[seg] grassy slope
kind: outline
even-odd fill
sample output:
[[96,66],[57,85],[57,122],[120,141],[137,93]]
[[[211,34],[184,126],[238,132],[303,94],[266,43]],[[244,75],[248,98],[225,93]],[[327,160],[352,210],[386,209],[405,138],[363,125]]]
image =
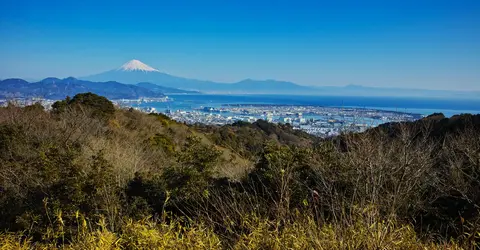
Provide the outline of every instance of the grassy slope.
[[[105,123],[92,117],[88,110],[71,110],[55,115],[34,107],[25,108],[10,107],[0,109],[0,178],[2,229],[12,232],[0,235],[0,244],[7,249],[16,247],[39,247],[50,248],[59,247],[79,249],[96,248],[194,248],[277,249],[281,248],[368,249],[452,249],[474,246],[478,240],[478,206],[480,199],[478,177],[480,144],[478,134],[478,116],[455,117],[451,120],[439,118],[430,123],[424,121],[407,124],[393,124],[358,135],[347,135],[328,141],[322,141],[286,126],[279,126],[260,121],[253,124],[237,124],[229,126],[189,126],[172,121],[163,116],[146,115],[132,110],[117,110]],[[163,173],[168,169],[190,171],[191,150],[204,150],[197,157],[208,153],[213,149],[219,150],[219,158],[205,163],[212,164],[213,174],[204,178],[202,173],[193,172],[192,183],[165,191]],[[201,145],[194,148],[187,147],[190,135],[200,138]],[[227,177],[228,181],[214,184],[221,177]],[[132,194],[128,191],[136,185],[141,187]]]

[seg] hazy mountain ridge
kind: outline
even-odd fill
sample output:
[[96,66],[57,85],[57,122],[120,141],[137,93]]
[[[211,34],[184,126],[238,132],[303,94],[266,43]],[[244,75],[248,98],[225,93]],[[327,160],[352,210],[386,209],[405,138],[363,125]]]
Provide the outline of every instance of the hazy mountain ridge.
[[136,84],[142,82],[146,82],[171,88],[210,93],[227,94],[241,94],[239,93],[248,94],[305,94],[310,93],[314,89],[310,87],[298,85],[294,83],[271,80],[261,81],[248,79],[235,83],[221,83],[210,81],[206,81],[186,78],[173,76],[168,74],[156,71],[132,71],[112,70],[103,73],[79,78],[82,79],[92,81],[107,81],[112,80],[122,82],[129,84]]
[[134,59],[124,64],[120,68],[97,74],[79,78],[91,81],[116,81],[131,84],[135,84],[145,82],[163,86],[170,88],[175,88],[192,91],[196,91],[209,93],[226,94],[305,94],[310,92],[315,89],[309,87],[300,85],[290,82],[271,80],[261,81],[249,79],[234,83],[223,83],[179,77],[164,73],[159,70]]
[[133,85],[123,84],[115,81],[95,82],[80,80],[72,77],[61,79],[50,77],[37,82],[30,83],[21,79],[7,79],[0,82],[0,98],[21,97],[41,97],[51,99],[62,99],[68,96],[73,96],[79,93],[90,92],[105,96],[110,99],[134,99],[142,97],[148,97],[155,98],[164,97],[163,93],[153,91],[139,86]]
[[165,87],[163,86],[147,82],[141,82],[136,84],[136,86],[137,86],[148,89],[155,92],[158,92],[166,94],[197,94],[201,93],[197,91],[181,90],[181,89]]
[[[137,60],[131,60],[119,68],[105,72],[77,79],[72,77],[61,80],[56,78],[47,78],[38,82],[30,83],[21,79],[8,79],[1,81],[0,96],[41,96],[59,98],[63,98],[67,95],[74,95],[81,92],[89,91],[106,96],[111,99],[147,97],[157,97],[159,93],[180,94],[206,93],[213,94],[272,94],[326,96],[374,96],[403,97],[426,97],[476,99],[480,98],[480,91],[464,91],[434,90],[380,87],[368,87],[352,84],[345,86],[306,86],[287,81],[246,79],[235,83],[224,83],[179,77],[168,74]],[[100,83],[104,87],[98,87]]]
[[79,78],[92,81],[116,81],[131,84],[136,84],[142,82],[146,82],[170,88],[175,88],[192,91],[215,94],[278,94],[301,95],[322,95],[345,96],[397,96],[420,97],[445,97],[472,98],[476,99],[480,97],[480,91],[457,91],[439,90],[409,89],[382,87],[367,87],[358,85],[336,86],[306,86],[287,81],[269,80],[259,80],[247,79],[233,83],[225,83],[179,77],[164,73],[137,60],[132,60],[117,69],[93,75]]
[[131,71],[112,70],[106,72],[90,76],[78,78],[84,80],[101,82],[108,81],[116,81],[128,84],[136,84],[142,82],[147,82],[171,88],[177,88],[185,90],[190,90],[201,91],[205,88],[201,88],[202,85],[206,85],[207,89],[210,88],[214,88],[222,84],[207,81],[203,81],[172,76],[171,75],[159,72]]

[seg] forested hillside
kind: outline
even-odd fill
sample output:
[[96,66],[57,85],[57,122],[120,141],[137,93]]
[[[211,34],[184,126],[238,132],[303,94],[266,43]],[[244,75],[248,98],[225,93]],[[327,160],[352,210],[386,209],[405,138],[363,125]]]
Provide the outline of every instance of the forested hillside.
[[347,134],[334,138],[323,140],[293,129],[287,125],[277,125],[262,121],[221,126],[187,125],[176,122],[161,114],[146,114],[130,109],[119,109],[105,98],[86,92],[56,103],[51,111],[46,111],[39,104],[22,108],[11,105],[0,110],[0,244],[7,249],[53,249],[58,248],[79,249],[339,249],[469,249],[477,247],[480,242],[480,115],[455,116],[449,119],[437,114],[416,122],[387,124],[360,134]]

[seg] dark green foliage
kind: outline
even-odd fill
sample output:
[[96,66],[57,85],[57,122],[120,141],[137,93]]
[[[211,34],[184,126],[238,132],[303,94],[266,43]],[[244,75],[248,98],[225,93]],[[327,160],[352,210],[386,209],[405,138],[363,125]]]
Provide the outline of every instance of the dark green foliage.
[[[30,159],[19,159],[3,167],[17,173],[11,173],[18,179],[14,180],[5,187],[5,191],[10,194],[16,199],[11,199],[6,203],[1,203],[2,211],[9,211],[9,207],[13,207],[16,209],[5,217],[9,219],[1,227],[8,225],[22,229],[26,229],[34,223],[45,226],[48,222],[45,209],[52,210],[59,209],[73,211],[78,208],[79,204],[85,203],[87,194],[83,192],[79,184],[85,180],[80,171],[79,166],[72,163],[76,153],[60,150],[59,148],[50,146],[44,146],[39,149],[37,157]],[[53,202],[49,203],[48,208],[44,203],[48,200]],[[18,163],[23,160],[23,164]]]
[[175,150],[175,145],[171,138],[168,136],[164,134],[156,134],[156,135],[149,138],[149,142],[152,146],[161,148],[164,152],[170,155],[174,154]]
[[220,152],[213,146],[202,143],[200,138],[193,136],[187,137],[187,139],[182,149],[178,154],[177,157],[180,164],[189,168],[195,169],[196,171],[204,173],[208,175],[212,174],[214,164],[218,161],[218,157],[220,156]]
[[166,191],[165,182],[162,177],[158,175],[148,176],[142,176],[141,174],[137,173],[134,178],[128,185],[126,191],[127,200],[129,205],[127,209],[128,209],[128,213],[131,217],[140,219],[147,215],[156,214],[161,214],[163,210],[165,204],[166,198]]
[[302,131],[294,130],[291,126],[285,125],[279,125],[267,122],[263,120],[259,120],[254,123],[250,123],[241,121],[236,122],[231,125],[219,126],[197,126],[197,128],[203,132],[207,133],[216,144],[221,145],[245,157],[252,159],[256,157],[262,152],[264,144],[268,141],[274,141],[281,144],[301,146],[310,146],[319,139]]
[[71,101],[68,104],[72,106],[80,106],[85,107],[91,109],[93,113],[93,117],[104,119],[109,119],[114,114],[115,110],[113,103],[106,98],[89,92],[90,93],[84,93],[75,95]]
[[[41,188],[43,193],[48,194],[44,197],[54,201],[58,201],[57,208],[60,208],[65,211],[72,211],[79,210],[83,206],[88,206],[92,204],[89,198],[89,194],[84,192],[84,185],[89,180],[87,175],[82,172],[82,167],[75,164],[74,159],[75,156],[73,152],[62,152],[57,148],[54,147],[45,149],[45,152],[41,152],[41,162],[38,167],[41,174],[42,181],[45,185]],[[91,210],[91,208],[83,207],[82,211]]]
[[438,120],[446,118],[444,114],[442,113],[435,113],[431,114],[424,118],[423,120]]
[[209,146],[202,143],[198,137],[187,137],[187,141],[177,155],[178,165],[168,167],[164,170],[163,177],[166,182],[167,188],[180,196],[188,196],[191,194],[202,192],[206,189],[214,173],[214,167],[219,159],[220,153],[214,146]]
[[263,195],[265,200],[270,200],[276,206],[277,212],[282,213],[294,208],[301,208],[304,200],[308,200],[311,194],[312,184],[314,173],[312,167],[312,151],[308,149],[303,149],[292,146],[280,146],[273,143],[267,143],[259,161],[256,165],[254,170],[248,175],[244,185],[248,187],[253,187],[253,192],[257,192],[257,195]]
[[[13,148],[15,148],[16,144],[21,140],[24,132],[21,126],[17,125],[9,124],[0,124],[0,154],[6,154],[10,152],[14,152]],[[12,157],[13,155],[9,154],[11,155],[3,155],[3,157]]]
[[56,101],[56,102],[52,104],[52,111],[57,114],[63,113],[65,111],[69,104],[71,100],[71,99],[68,95],[65,100]]
[[44,107],[40,104],[42,103],[36,102],[35,104],[31,105],[25,106],[25,111],[27,112],[44,111]]
[[156,117],[157,120],[160,121],[163,126],[168,127],[170,124],[177,123],[171,119],[167,115],[160,113],[152,113],[148,115]]
[[111,118],[115,112],[115,108],[112,102],[106,98],[95,94],[90,92],[75,95],[71,100],[68,96],[65,100],[55,102],[52,106],[52,110],[56,113],[60,113],[64,112],[67,107],[75,108],[80,109],[85,109],[91,112],[91,116],[98,119],[107,120]]
[[157,119],[161,120],[172,121],[167,115],[160,113],[151,113],[147,115],[152,116],[159,118]]
[[251,123],[243,121],[237,121],[233,123],[232,126],[235,127],[240,127],[247,126],[251,125]]
[[447,134],[453,135],[458,133],[462,133],[468,128],[475,130],[480,130],[480,115],[474,115],[468,114],[456,115],[450,118],[446,118],[442,113],[438,114],[432,114],[424,119],[412,122],[394,123],[389,123],[383,124],[376,128],[369,130],[369,132],[373,134],[379,132],[387,133],[391,137],[397,138],[402,133],[401,129],[407,127],[411,130],[412,134],[416,134],[416,138],[422,138],[422,136],[428,136],[429,139],[442,140],[444,139]]

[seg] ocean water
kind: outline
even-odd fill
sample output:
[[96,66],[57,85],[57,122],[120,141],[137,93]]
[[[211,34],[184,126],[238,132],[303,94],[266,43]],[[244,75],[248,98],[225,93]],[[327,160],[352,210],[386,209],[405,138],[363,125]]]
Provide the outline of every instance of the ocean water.
[[160,113],[168,109],[175,110],[190,110],[203,107],[219,107],[223,105],[234,104],[264,104],[287,105],[303,105],[322,106],[345,107],[355,107],[397,111],[427,115],[440,112],[450,117],[456,114],[468,113],[475,114],[480,114],[480,99],[469,99],[427,98],[389,97],[369,97],[347,96],[308,96],[266,95],[212,95],[197,94],[193,95],[168,95],[175,100],[164,103],[156,102],[139,104],[140,107],[155,107]]

